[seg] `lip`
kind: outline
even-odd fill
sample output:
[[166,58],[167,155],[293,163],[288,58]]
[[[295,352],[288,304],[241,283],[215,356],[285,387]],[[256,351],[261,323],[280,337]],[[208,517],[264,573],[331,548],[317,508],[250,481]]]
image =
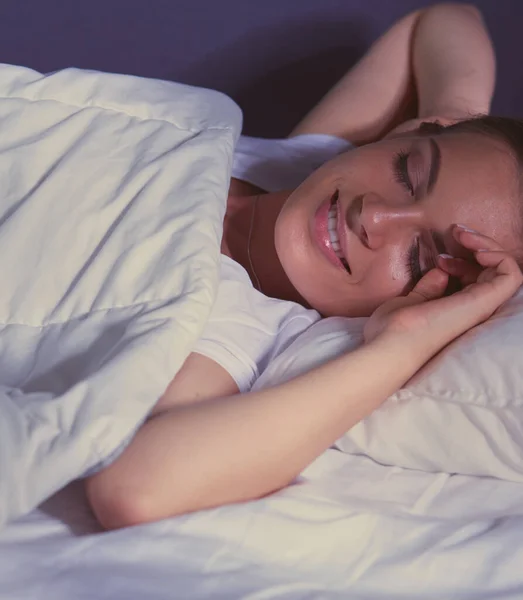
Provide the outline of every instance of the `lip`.
[[[333,249],[328,230],[328,215],[331,205],[332,197],[337,190],[323,201],[314,215],[313,230],[313,237],[319,249],[332,265],[342,270],[347,273],[345,268]],[[338,220],[337,227],[340,244],[343,238],[343,254],[346,255],[345,250],[345,233],[343,229],[343,224],[340,218],[340,204],[338,200],[337,208],[338,210]]]

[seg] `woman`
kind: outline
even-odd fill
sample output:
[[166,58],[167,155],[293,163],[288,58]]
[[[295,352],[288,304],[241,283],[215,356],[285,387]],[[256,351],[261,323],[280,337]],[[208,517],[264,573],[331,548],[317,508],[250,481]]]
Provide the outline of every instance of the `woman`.
[[[232,178],[224,225],[222,279],[215,307],[204,335],[132,441],[114,462],[87,480],[87,493],[96,516],[106,528],[122,527],[227,503],[257,498],[288,485],[310,462],[405,383],[435,353],[466,330],[489,317],[523,282],[517,263],[521,246],[519,170],[523,145],[523,127],[517,121],[489,118],[462,122],[473,114],[488,114],[494,86],[494,55],[479,12],[467,5],[441,5],[409,15],[397,23],[291,133],[288,149],[315,142],[335,155],[295,188],[263,193],[269,188]],[[321,315],[371,316],[365,328],[365,346],[281,386],[245,394],[265,363]],[[451,295],[444,294],[456,280],[465,288]],[[417,105],[417,119],[406,120],[413,99]],[[239,372],[239,364],[253,364],[250,375]],[[360,147],[338,154],[351,144]]]

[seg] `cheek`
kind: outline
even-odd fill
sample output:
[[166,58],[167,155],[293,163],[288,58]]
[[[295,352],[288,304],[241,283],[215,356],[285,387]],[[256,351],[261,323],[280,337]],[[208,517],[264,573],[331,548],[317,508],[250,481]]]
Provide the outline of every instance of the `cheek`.
[[379,256],[375,258],[369,266],[362,283],[365,287],[369,298],[383,302],[390,299],[404,294],[408,285],[408,277],[405,264],[406,260],[399,247],[383,248]]
[[394,295],[399,295],[407,285],[408,281],[408,274],[406,277],[406,258],[399,248],[395,247],[390,253],[385,261],[384,270],[388,273],[389,285],[392,291],[394,289]]

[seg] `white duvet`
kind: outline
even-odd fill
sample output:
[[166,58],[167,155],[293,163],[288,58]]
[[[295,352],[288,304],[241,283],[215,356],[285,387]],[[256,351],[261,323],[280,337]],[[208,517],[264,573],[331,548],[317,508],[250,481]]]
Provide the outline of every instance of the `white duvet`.
[[31,510],[53,492],[111,457],[140,425],[190,351],[210,312],[218,280],[219,245],[233,149],[241,127],[241,112],[232,100],[217,92],[165,82],[69,69],[45,76],[24,68],[0,65],[0,524]]

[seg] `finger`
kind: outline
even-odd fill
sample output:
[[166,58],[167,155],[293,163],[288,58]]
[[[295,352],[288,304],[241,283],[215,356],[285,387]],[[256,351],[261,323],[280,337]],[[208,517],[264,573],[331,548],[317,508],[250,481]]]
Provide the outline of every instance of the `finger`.
[[478,283],[489,282],[494,281],[495,285],[500,285],[512,287],[516,290],[523,282],[523,275],[517,261],[509,254],[505,252],[491,251],[477,251],[476,258],[480,264],[485,268],[478,279]]
[[479,251],[476,253],[477,261],[481,263],[484,268],[477,280],[477,284],[470,286],[463,291],[475,294],[478,293],[482,294],[486,293],[492,296],[492,298],[499,298],[499,303],[503,302],[513,295],[523,283],[523,275],[514,257],[505,252],[495,251]]
[[483,249],[503,251],[504,250],[499,243],[491,238],[460,224],[453,225],[452,233],[456,240],[467,249],[472,250],[476,250]]
[[441,297],[444,295],[448,281],[448,274],[441,270],[442,269],[435,268],[426,273],[413,289],[406,297],[414,301],[414,303],[436,299]]
[[438,267],[450,275],[460,280],[461,285],[465,286],[476,281],[482,270],[482,266],[460,258],[451,257],[450,255],[439,255],[437,258],[437,263]]
[[516,260],[512,255],[504,251],[480,250],[475,252],[475,258],[480,265],[485,268],[492,267],[497,269],[500,274],[507,274],[521,272]]
[[[433,322],[436,323],[438,319],[442,319],[442,329],[444,329],[451,315],[455,326],[454,337],[489,318],[499,306],[509,299],[516,291],[522,282],[514,277],[496,275],[495,268],[488,268],[483,271],[477,282],[451,295],[437,300],[434,305],[438,310],[434,313]],[[487,276],[491,277],[491,281],[483,280]],[[429,302],[428,306],[433,305]]]

